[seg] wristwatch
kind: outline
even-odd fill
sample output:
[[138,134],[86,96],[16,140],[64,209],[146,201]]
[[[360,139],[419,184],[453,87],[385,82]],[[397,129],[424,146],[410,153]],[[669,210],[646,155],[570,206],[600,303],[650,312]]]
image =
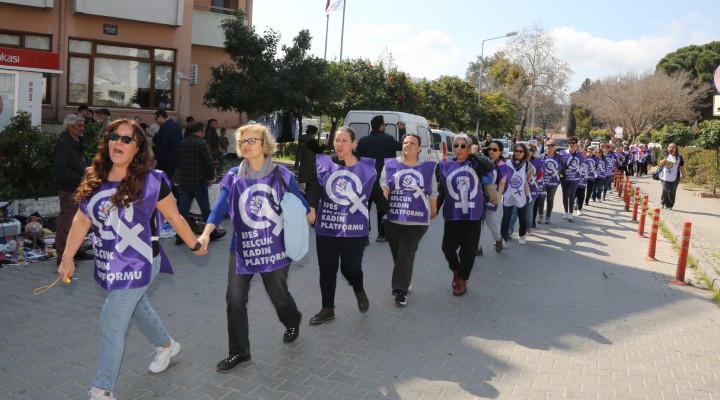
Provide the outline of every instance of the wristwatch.
[[197,241],[194,247],[190,248],[193,252],[200,250],[202,246],[200,242],[198,241]]

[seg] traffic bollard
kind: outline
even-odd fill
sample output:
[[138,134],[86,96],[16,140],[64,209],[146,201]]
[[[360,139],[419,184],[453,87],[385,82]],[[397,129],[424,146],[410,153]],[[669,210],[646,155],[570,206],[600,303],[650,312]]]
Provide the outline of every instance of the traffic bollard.
[[617,189],[618,187],[617,195],[622,198],[623,192],[623,182],[622,177],[619,177],[618,180]]
[[[649,196],[645,195],[642,202],[642,207],[639,225],[638,226],[637,236],[640,237],[644,237],[644,232],[647,210],[648,210],[648,206]],[[637,210],[637,201],[635,205],[635,210]]]
[[647,256],[644,260],[651,261],[657,261],[655,256],[657,237],[659,227],[660,209],[656,207],[653,211],[653,217],[651,229],[649,239],[648,251]]
[[684,281],[690,242],[691,230],[691,222],[684,222],[683,227],[683,233],[679,257],[677,265],[676,274],[675,279],[670,282],[681,285],[685,285]]
[[639,220],[637,219],[638,213],[638,209],[640,197],[640,188],[636,186],[634,196],[633,212],[632,217],[632,222],[636,222]]
[[625,203],[625,211],[629,211],[630,209],[630,195],[632,188],[632,186],[630,180],[628,179],[625,186],[625,195],[624,199]]

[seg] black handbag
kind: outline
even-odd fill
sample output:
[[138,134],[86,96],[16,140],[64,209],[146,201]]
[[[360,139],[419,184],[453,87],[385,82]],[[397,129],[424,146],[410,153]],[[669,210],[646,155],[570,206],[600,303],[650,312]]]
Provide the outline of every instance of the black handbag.
[[660,180],[660,172],[662,168],[658,166],[652,174],[652,178],[655,180]]

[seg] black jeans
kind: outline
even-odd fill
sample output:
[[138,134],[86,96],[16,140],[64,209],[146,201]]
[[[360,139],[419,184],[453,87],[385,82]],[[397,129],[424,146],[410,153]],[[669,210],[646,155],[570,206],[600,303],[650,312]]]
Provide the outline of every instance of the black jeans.
[[481,227],[477,220],[462,220],[458,221],[445,221],[442,242],[442,250],[448,263],[449,269],[453,271],[458,271],[458,276],[464,280],[468,280],[476,257],[477,247],[480,239]]
[[400,290],[407,294],[412,277],[415,255],[420,241],[428,229],[428,225],[405,225],[387,221],[386,226],[387,239],[389,243],[394,263],[391,286],[393,290]]
[[587,186],[585,192],[584,201],[585,205],[589,205],[590,198],[592,197],[593,199],[595,198],[594,194],[595,180],[588,180],[587,182]]
[[[236,274],[236,254],[232,252],[229,259],[228,272],[228,283],[226,296],[229,345],[229,355],[250,355],[249,328],[247,306],[250,284],[254,274]],[[260,274],[269,298],[275,307],[279,319],[286,328],[298,325],[301,321],[302,315],[298,309],[294,300],[288,289],[287,281],[289,266],[272,271]]]
[[[554,200],[557,189],[557,186],[546,186],[546,191],[547,195],[540,203],[538,209],[542,218],[543,214],[547,218],[549,218],[552,212],[554,205]],[[545,202],[547,205],[545,212]]]
[[578,187],[576,191],[576,193],[575,197],[576,201],[575,204],[577,205],[578,209],[578,210],[582,210],[583,205],[585,198],[585,194],[586,188],[584,187]]
[[677,179],[673,182],[661,181],[662,185],[661,201],[661,205],[663,205],[668,208],[673,208],[675,203],[676,198],[676,194],[680,179]]
[[578,182],[564,181],[562,184],[562,190],[563,206],[565,213],[573,213],[573,207],[575,198],[575,194],[578,186]]
[[334,308],[334,303],[337,280],[337,273],[339,268],[342,274],[353,287],[354,292],[357,293],[363,290],[363,281],[362,260],[365,248],[365,243],[366,237],[352,237],[351,238],[316,235],[316,245],[320,275],[319,278],[323,308]]
[[503,206],[503,215],[501,225],[501,234],[503,238],[506,242],[509,241],[510,235],[509,236],[510,221],[512,214],[513,208],[517,208],[517,215],[519,222],[519,236],[524,237],[527,231],[527,205],[520,208],[513,206]]

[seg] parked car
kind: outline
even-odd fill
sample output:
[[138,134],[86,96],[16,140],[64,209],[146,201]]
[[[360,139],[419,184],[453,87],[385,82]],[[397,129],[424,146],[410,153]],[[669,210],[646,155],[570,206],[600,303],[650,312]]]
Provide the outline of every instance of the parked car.
[[568,143],[567,145],[568,139],[566,138],[553,138],[553,139],[556,143],[556,151],[559,152],[563,150],[567,150],[568,148]]
[[440,156],[442,161],[446,161],[449,153],[451,156],[453,152],[453,138],[455,137],[455,133],[448,130],[432,129],[433,142],[433,146],[434,150],[440,151]]

